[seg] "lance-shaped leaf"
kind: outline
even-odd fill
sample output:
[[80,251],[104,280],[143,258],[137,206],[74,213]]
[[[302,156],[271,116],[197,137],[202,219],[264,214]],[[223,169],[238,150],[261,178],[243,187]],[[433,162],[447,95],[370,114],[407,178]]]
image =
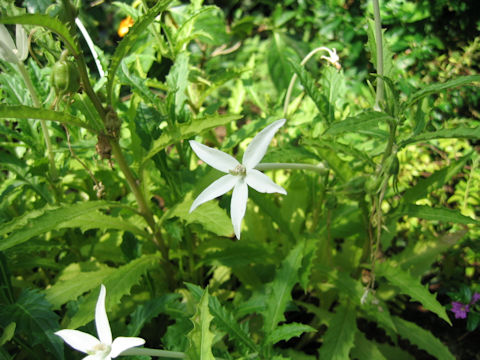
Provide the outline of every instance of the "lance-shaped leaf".
[[192,330],[187,335],[190,342],[190,346],[187,352],[190,360],[215,360],[211,350],[213,342],[214,335],[210,330],[210,324],[213,318],[209,311],[209,302],[208,287],[203,293],[194,315],[191,319],[194,326]]

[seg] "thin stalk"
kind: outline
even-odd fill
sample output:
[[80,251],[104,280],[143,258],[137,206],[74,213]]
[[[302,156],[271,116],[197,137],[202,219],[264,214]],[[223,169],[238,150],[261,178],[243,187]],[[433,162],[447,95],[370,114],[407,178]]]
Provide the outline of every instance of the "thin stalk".
[[259,163],[255,168],[260,171],[275,170],[305,170],[314,171],[324,175],[329,170],[325,168],[323,164],[314,165],[312,164],[287,163]]
[[383,77],[384,73],[383,54],[383,43],[381,25],[381,18],[380,13],[379,0],[373,0],[374,17],[375,27],[375,32],[377,69],[377,83],[376,96],[374,108],[378,111],[381,109],[380,105],[384,103],[384,84]]
[[[56,168],[53,150],[51,142],[50,137],[49,131],[45,120],[40,120],[40,122],[44,139],[47,150],[48,157],[50,165],[50,171],[51,179],[54,183],[58,178],[58,172]],[[35,89],[28,74],[23,62],[17,62],[18,67],[28,89],[35,107],[40,109],[41,105],[39,100]]]
[[185,359],[186,355],[182,352],[178,352],[162,350],[147,348],[131,348],[121,353],[121,356],[130,356],[134,355],[143,356],[153,356],[167,358],[181,359]]

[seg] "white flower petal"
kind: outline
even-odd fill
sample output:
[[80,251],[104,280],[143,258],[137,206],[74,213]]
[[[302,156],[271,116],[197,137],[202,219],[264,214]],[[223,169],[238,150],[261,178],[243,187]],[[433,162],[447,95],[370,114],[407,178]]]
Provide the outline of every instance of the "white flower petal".
[[209,165],[220,171],[227,173],[231,170],[235,168],[240,163],[230,155],[223,152],[219,150],[212,148],[197,142],[193,140],[189,140],[190,145],[199,158]]
[[26,32],[23,26],[17,23],[16,28],[16,47],[18,50],[17,57],[19,60],[23,62],[27,57],[28,53],[28,40]]
[[12,48],[7,45],[4,41],[0,39],[0,59],[12,63],[17,63],[18,60],[16,55],[13,51]]
[[0,24],[0,41],[4,43],[5,46],[12,50],[16,48],[15,44],[7,28],[2,24]]
[[226,193],[234,187],[237,182],[239,178],[233,175],[227,174],[218,179],[211,184],[201,193],[199,195],[194,201],[191,206],[189,213],[193,211],[200,205],[206,202]]
[[113,358],[117,357],[120,354],[124,351],[131,348],[143,345],[145,342],[145,340],[141,338],[135,337],[118,337],[113,341],[111,350],[110,355]]
[[273,137],[280,127],[284,125],[287,119],[280,119],[271,124],[258,133],[253,139],[248,146],[243,156],[242,163],[247,169],[253,168],[262,160]]
[[244,178],[240,178],[240,179],[235,186],[233,191],[231,203],[231,217],[234,230],[237,239],[240,239],[241,226],[242,220],[245,214],[248,197],[248,187],[246,182]]
[[110,356],[106,356],[102,354],[95,354],[93,355],[89,355],[83,358],[82,360],[111,360],[111,358]]
[[112,336],[110,327],[106,311],[105,304],[106,290],[104,285],[102,283],[101,287],[99,297],[97,301],[95,315],[95,320],[97,332],[100,341],[104,344],[111,345],[112,343]]
[[274,182],[267,176],[261,172],[255,169],[247,170],[246,183],[254,189],[259,192],[266,193],[277,193],[286,194],[286,190]]
[[100,345],[100,341],[92,335],[76,330],[65,329],[55,332],[55,335],[60,336],[68,345],[77,350],[81,352],[86,353],[91,350],[96,346]]

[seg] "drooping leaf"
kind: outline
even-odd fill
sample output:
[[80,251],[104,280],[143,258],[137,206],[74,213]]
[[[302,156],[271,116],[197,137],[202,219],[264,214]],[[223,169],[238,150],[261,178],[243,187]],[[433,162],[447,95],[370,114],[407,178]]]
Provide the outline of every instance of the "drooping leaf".
[[[210,296],[209,307],[210,312],[214,317],[213,322],[221,329],[227,332],[231,339],[246,347],[253,352],[258,352],[257,346],[250,337],[248,333],[244,328],[240,326],[237,320],[230,311],[220,304],[219,300],[214,296]],[[197,301],[200,301],[202,296],[203,290],[197,285],[187,283],[185,284]]]
[[270,292],[266,300],[267,307],[262,314],[264,317],[264,322],[263,329],[267,337],[277,328],[278,323],[285,320],[284,312],[288,304],[292,299],[291,294],[294,286],[299,280],[298,272],[301,266],[304,253],[305,241],[300,241],[290,252],[282,263],[275,276],[274,280],[268,286]]
[[20,105],[8,106],[0,103],[0,118],[12,118],[20,120],[31,119],[45,120],[58,122],[62,124],[76,126],[85,128],[94,132],[97,131],[88,124],[84,122],[80,119],[74,116],[64,112],[60,112],[46,109],[32,107]]
[[406,271],[388,261],[378,264],[376,267],[377,276],[383,276],[393,285],[398,288],[400,292],[411,297],[412,300],[420,302],[426,310],[431,311],[451,325],[451,322],[446,313],[445,307],[438,302],[433,294],[428,291],[427,287],[421,284],[419,279],[415,279]]
[[340,360],[349,359],[349,351],[353,348],[354,344],[355,335],[357,331],[355,312],[355,308],[352,304],[348,303],[339,305],[334,315],[324,336],[322,346],[320,347],[319,356],[322,359],[331,360]]
[[312,100],[320,112],[323,111],[323,106],[324,100],[321,91],[317,87],[313,78],[307,70],[292,59],[288,59],[289,64],[297,75],[299,80],[304,87],[305,91]]
[[[145,255],[128,263],[116,269],[103,278],[102,282],[105,286],[107,291],[106,304],[107,313],[110,308],[119,303],[123,296],[129,294],[132,286],[139,283],[143,274],[147,271],[158,266],[161,256],[154,254],[152,255]],[[84,325],[93,320],[95,313],[95,308],[99,291],[95,290],[99,288],[96,278],[92,276],[91,280],[93,290],[79,306],[78,311],[71,319],[67,326],[74,329]]]
[[444,344],[430,332],[411,322],[409,322],[398,317],[393,317],[393,320],[400,335],[408,340],[413,344],[426,351],[437,359],[440,360],[455,360],[455,358]]
[[293,74],[293,70],[290,62],[287,61],[288,57],[297,58],[296,54],[291,48],[287,46],[285,39],[283,37],[284,35],[274,31],[270,41],[269,51],[267,53],[267,60],[270,77],[276,88],[279,93],[286,90]]
[[215,359],[212,353],[212,348],[214,335],[210,330],[210,324],[213,318],[209,311],[209,302],[208,287],[203,293],[194,315],[190,320],[193,322],[194,328],[186,335],[190,342],[190,346],[187,352],[190,360],[215,360]]
[[233,122],[241,118],[243,116],[235,115],[212,115],[197,119],[192,120],[192,122],[188,124],[178,124],[175,129],[175,133],[169,132],[165,132],[152,144],[152,148],[146,156],[144,161],[146,161],[165,148],[169,145],[184,139],[186,139],[196,135],[200,135],[204,131]]
[[54,335],[55,331],[60,329],[58,315],[52,311],[51,306],[45,299],[44,295],[35,290],[28,289],[24,289],[17,300],[14,304],[2,305],[0,308],[0,322],[5,326],[9,323],[14,321],[16,324],[15,333],[20,334],[28,339],[28,342],[34,345],[41,344],[53,355],[58,359],[63,359],[63,342],[58,336]]
[[107,90],[107,98],[109,103],[113,102],[112,96],[113,88],[113,84],[118,67],[123,59],[137,42],[140,36],[142,36],[145,31],[155,18],[157,16],[166,9],[172,0],[160,0],[153,7],[149,9],[147,13],[137,22],[133,26],[115,49],[108,71],[108,79],[106,88]]
[[167,84],[171,90],[174,94],[175,114],[177,118],[179,116],[184,106],[184,104],[187,100],[187,96],[186,91],[188,86],[189,64],[189,56],[188,52],[182,52],[176,57],[174,65],[170,68],[170,72],[167,76]]

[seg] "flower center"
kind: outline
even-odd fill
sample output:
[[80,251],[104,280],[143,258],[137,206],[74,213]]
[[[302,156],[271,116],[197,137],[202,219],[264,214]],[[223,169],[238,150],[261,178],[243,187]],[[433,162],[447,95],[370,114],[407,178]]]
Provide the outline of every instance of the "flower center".
[[230,174],[238,176],[242,176],[242,177],[246,175],[246,169],[244,165],[238,164],[234,169],[230,170],[229,171]]
[[87,352],[90,355],[100,355],[107,356],[111,351],[111,346],[103,343],[98,343],[100,344],[95,345],[91,350]]

